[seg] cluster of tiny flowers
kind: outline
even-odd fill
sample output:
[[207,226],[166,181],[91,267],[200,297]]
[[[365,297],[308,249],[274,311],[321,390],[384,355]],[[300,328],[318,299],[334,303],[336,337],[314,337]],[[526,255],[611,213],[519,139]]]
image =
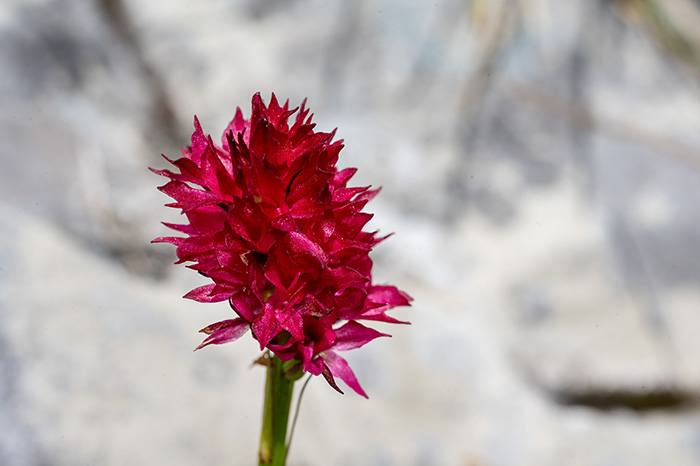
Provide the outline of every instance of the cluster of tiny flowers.
[[346,361],[335,352],[359,347],[378,337],[388,336],[364,325],[360,321],[403,323],[385,314],[392,307],[409,305],[411,297],[393,286],[372,284],[372,262],[368,255],[373,246],[383,239],[362,229],[373,215],[361,211],[378,190],[346,185],[357,169],[336,170],[336,165],[343,141],[332,141],[334,133],[316,132],[304,103],[298,108],[290,110],[287,103],[280,107],[274,93],[268,106],[257,93],[253,98],[251,119],[245,120],[239,108],[225,131],[220,146],[204,133],[196,117],[190,147],[182,150],[182,157],[174,161],[164,157],[178,169],[178,173],[167,170],[152,170],[170,179],[160,190],[175,200],[166,206],[181,209],[188,223],[165,225],[187,236],[157,238],[153,242],[168,242],[177,246],[178,263],[191,262],[189,266],[214,282],[192,290],[185,297],[201,302],[227,301],[237,317],[212,324],[201,331],[208,336],[198,348],[235,341],[249,329],[262,350],[266,348],[284,361],[295,360],[304,372],[323,376],[337,391],[336,376],[362,396],[366,395]]

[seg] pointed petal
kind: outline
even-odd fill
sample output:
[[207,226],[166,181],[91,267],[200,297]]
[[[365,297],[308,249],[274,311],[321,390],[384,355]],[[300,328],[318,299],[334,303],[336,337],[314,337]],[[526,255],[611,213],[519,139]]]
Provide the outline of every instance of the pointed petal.
[[157,237],[150,242],[153,243],[161,243],[165,242],[173,244],[177,246],[181,244],[186,238],[174,237]]
[[315,216],[328,209],[327,205],[309,198],[303,198],[298,201],[294,203],[290,210],[291,214],[295,218],[309,218]]
[[259,342],[261,350],[280,332],[280,325],[276,318],[275,313],[271,306],[264,306],[263,312],[253,324],[253,330]]
[[216,285],[212,283],[212,284],[205,285],[194,289],[187,293],[183,298],[191,299],[195,301],[204,303],[217,302],[225,301],[229,299],[231,292],[217,293],[212,293]]
[[[364,391],[359,384],[353,372],[349,366],[347,361],[332,351],[326,351],[321,354],[326,366],[330,371],[333,376],[341,378],[345,383],[357,393],[363,397],[368,398],[367,394]],[[338,390],[337,385],[335,385],[329,381],[329,384]],[[327,376],[325,380],[329,380]],[[326,376],[324,370],[324,377]]]
[[230,327],[239,324],[242,319],[238,318],[234,319],[229,319],[221,321],[211,324],[204,328],[198,331],[202,333],[210,335],[221,329]]
[[412,299],[409,295],[402,291],[398,290],[395,286],[383,285],[374,285],[368,293],[367,299],[369,302],[381,304],[389,304],[393,306],[405,306],[409,305]]
[[332,197],[333,202],[340,202],[340,203],[348,201],[355,196],[365,192],[369,189],[369,185],[364,187],[342,188],[335,190]]
[[176,224],[165,222],[160,222],[164,225],[176,231],[177,231],[190,235],[196,234],[196,230],[189,224]]
[[195,350],[195,351],[211,344],[221,344],[234,341],[241,337],[249,328],[249,323],[240,318],[223,321],[211,325],[201,330],[202,333],[210,334]]
[[299,342],[304,342],[305,336],[304,337],[302,316],[293,310],[287,310],[289,311],[277,312],[276,315],[277,320],[282,328],[287,331]]
[[222,147],[228,147],[228,140],[227,136],[231,131],[233,134],[232,140],[235,141],[238,134],[243,132],[248,122],[244,118],[241,109],[237,108],[234,118],[232,120],[224,131],[222,139]]
[[194,124],[195,130],[191,137],[191,158],[194,163],[198,165],[200,164],[202,154],[207,144],[207,140],[204,134],[199,121],[195,115],[194,120]]
[[351,321],[336,330],[336,340],[332,347],[333,350],[340,351],[348,350],[360,347],[373,340],[380,337],[390,337],[390,334],[385,334],[356,322]]
[[297,258],[302,255],[304,255],[314,258],[321,266],[327,266],[329,258],[328,255],[319,244],[316,243],[302,233],[296,232],[290,232],[286,237],[291,255],[292,257]]
[[390,323],[408,324],[410,322],[400,321],[385,314],[385,312],[397,306],[409,306],[412,299],[409,295],[393,286],[383,285],[374,285],[368,293],[365,305],[365,310],[356,318],[368,320],[380,321]]
[[322,374],[325,379],[331,387],[341,394],[345,393],[340,389],[335,381],[335,380],[328,367],[324,364]]
[[385,308],[380,308],[376,309],[373,309],[360,315],[356,317],[357,319],[368,320],[389,323],[410,325],[410,322],[406,321],[401,321],[385,314],[386,310]]
[[335,173],[333,180],[334,185],[340,187],[344,187],[349,179],[357,172],[357,168],[346,168]]
[[301,315],[308,315],[316,317],[321,317],[327,315],[331,310],[321,302],[314,296],[308,293],[304,295],[302,302],[295,306],[295,312]]
[[212,192],[194,188],[181,181],[171,181],[165,185],[158,188],[162,192],[175,199],[176,203],[167,204],[168,206],[185,208],[189,210],[197,206],[209,203],[216,203],[218,199],[216,195]]
[[229,298],[229,303],[232,309],[243,318],[251,322],[255,320],[260,311],[261,307],[260,301],[253,295],[247,292],[241,292],[236,293]]
[[348,287],[361,285],[370,279],[356,270],[345,266],[341,266],[336,268],[327,268],[323,270],[323,278],[336,288],[336,296],[341,295]]

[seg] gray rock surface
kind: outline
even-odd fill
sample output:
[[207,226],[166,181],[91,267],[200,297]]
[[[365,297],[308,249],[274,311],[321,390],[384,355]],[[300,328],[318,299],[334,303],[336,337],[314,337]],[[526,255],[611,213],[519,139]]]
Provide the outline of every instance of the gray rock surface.
[[[371,400],[337,394],[317,379],[306,390],[289,465],[583,465],[694,465],[700,462],[699,391],[700,224],[696,214],[700,196],[700,103],[695,76],[656,41],[642,21],[603,2],[538,0],[534,2],[472,2],[468,12],[463,2],[222,1],[9,0],[0,4],[0,137],[0,444],[0,465],[255,465],[265,371],[250,364],[260,354],[252,338],[194,353],[203,326],[231,315],[226,305],[201,305],[179,298],[202,281],[194,272],[170,265],[174,252],[148,240],[167,231],[158,222],[177,218],[154,187],[163,182],[145,169],[162,165],[158,153],[175,154],[188,140],[193,113],[198,115],[206,131],[217,136],[239,105],[247,113],[253,92],[274,93],[296,104],[307,96],[321,131],[337,127],[346,144],[339,164],[359,167],[356,183],[385,187],[368,208],[377,215],[370,226],[395,234],[374,251],[376,280],[397,284],[415,297],[413,308],[395,311],[413,325],[379,328],[395,335],[347,355]],[[685,0],[669,2],[692,25],[700,14]]]

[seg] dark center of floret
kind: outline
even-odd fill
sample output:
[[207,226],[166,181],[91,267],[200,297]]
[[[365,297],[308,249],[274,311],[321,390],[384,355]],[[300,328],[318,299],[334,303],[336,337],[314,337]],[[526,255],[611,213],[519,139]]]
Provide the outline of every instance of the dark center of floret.
[[226,212],[230,211],[229,210],[229,208],[228,204],[224,203],[220,203],[216,205]]
[[326,327],[322,321],[316,317],[308,316],[304,316],[303,321],[303,327],[305,335],[309,338],[310,341],[319,341],[321,340],[326,329]]
[[270,342],[270,344],[277,345],[284,345],[288,342],[291,337],[291,334],[285,330],[283,330],[278,333],[278,335],[273,338]]
[[268,256],[267,254],[256,251],[252,250],[254,251],[250,251],[250,254],[260,265],[265,266],[266,262],[267,262]]
[[302,172],[302,169],[299,169],[292,177],[288,184],[286,188],[286,195],[289,196],[293,183],[298,175]]

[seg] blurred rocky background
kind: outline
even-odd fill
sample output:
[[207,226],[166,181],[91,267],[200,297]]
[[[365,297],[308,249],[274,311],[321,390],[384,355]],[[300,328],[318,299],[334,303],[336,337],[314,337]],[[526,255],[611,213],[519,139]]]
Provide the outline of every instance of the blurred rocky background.
[[394,312],[414,325],[381,329],[395,335],[347,355],[371,399],[336,394],[321,380],[312,379],[303,401],[289,465],[621,466],[700,465],[700,215],[700,2],[693,0],[355,0],[92,0],[3,0],[0,11],[0,465],[256,465],[264,370],[250,366],[259,353],[252,339],[191,353],[202,337],[195,331],[232,314],[226,304],[202,305],[179,298],[202,278],[180,266],[172,266],[174,248],[148,242],[167,230],[158,222],[176,217],[155,187],[165,182],[146,169],[165,166],[158,154],[174,155],[188,142],[194,113],[217,138],[239,105],[248,116],[253,92],[289,98],[293,107],[306,97],[321,131],[337,128],[346,145],[339,165],[360,167],[355,183],[385,187],[369,207],[375,228],[396,234],[375,249],[376,280],[396,284],[415,296],[414,307]]

